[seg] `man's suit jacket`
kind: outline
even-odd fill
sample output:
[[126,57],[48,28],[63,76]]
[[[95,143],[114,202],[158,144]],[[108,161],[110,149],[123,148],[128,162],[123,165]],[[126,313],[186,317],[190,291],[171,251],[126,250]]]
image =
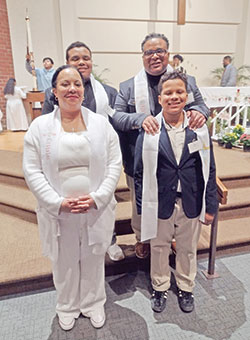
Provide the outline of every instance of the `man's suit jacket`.
[[235,67],[231,64],[228,64],[225,69],[222,76],[221,82],[221,86],[224,87],[232,87],[236,86],[237,78],[237,71]]
[[[134,152],[137,136],[138,138],[138,131],[147,115],[143,112],[139,113],[136,112],[135,103],[134,78],[132,78],[120,84],[120,90],[117,96],[115,104],[115,109],[116,111],[112,118],[112,124],[118,133],[120,140],[121,151],[122,150],[124,170],[129,176],[133,177],[134,157]],[[208,108],[205,104],[198,88],[194,77],[187,75],[188,83],[188,92],[194,100],[185,106],[185,110],[196,110],[202,113],[207,119],[210,113]],[[155,116],[158,112],[154,112],[153,96],[149,87],[149,96],[151,115]]]
[[[172,215],[177,195],[177,189],[178,181],[180,179],[183,210],[188,218],[194,218],[200,215],[204,188],[204,183],[200,156],[198,151],[191,154],[189,153],[188,144],[197,139],[196,133],[188,128],[185,129],[185,143],[179,165],[177,163],[174,155],[169,137],[163,123],[159,143],[159,148],[157,170],[158,196],[158,218],[163,219],[167,219]],[[143,173],[142,150],[144,131],[141,131],[136,143],[135,160],[134,178],[136,197],[136,201],[138,213],[141,214]],[[217,197],[216,175],[212,144],[210,140],[211,149],[210,150],[210,172],[206,190],[206,213],[215,214],[218,206]]]
[[[42,110],[42,114],[46,114],[52,112],[54,109],[54,103],[52,99],[51,98],[51,93],[52,89],[51,87],[45,90],[45,99]],[[107,94],[109,100],[109,104],[113,109],[114,107],[117,94],[117,90],[114,88],[108,85],[104,84],[102,84]],[[93,109],[87,105],[86,104],[84,100],[82,104],[82,105],[93,111]]]

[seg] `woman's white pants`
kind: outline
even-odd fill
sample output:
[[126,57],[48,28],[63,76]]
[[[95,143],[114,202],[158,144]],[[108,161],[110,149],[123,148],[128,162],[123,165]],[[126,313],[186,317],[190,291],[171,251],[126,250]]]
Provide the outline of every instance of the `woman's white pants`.
[[105,253],[98,255],[92,254],[93,246],[88,246],[88,238],[86,222],[86,215],[82,214],[73,215],[71,213],[68,218],[60,220],[59,252],[57,261],[53,264],[53,278],[57,293],[57,300],[56,311],[59,316],[63,316],[67,315],[76,318],[81,314],[85,314],[103,307],[106,301],[104,265]]

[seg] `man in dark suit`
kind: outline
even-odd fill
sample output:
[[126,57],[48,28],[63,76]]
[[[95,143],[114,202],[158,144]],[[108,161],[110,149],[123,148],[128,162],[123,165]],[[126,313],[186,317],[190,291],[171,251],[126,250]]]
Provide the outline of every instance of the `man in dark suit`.
[[196,256],[201,227],[201,222],[211,224],[218,207],[215,165],[211,141],[206,125],[196,131],[189,129],[187,115],[183,110],[186,104],[187,96],[187,79],[185,74],[175,71],[163,75],[159,84],[159,102],[163,109],[156,118],[160,128],[160,133],[155,135],[148,135],[142,130],[137,140],[135,152],[135,165],[134,178],[138,211],[142,216],[142,238],[150,239],[151,253],[151,279],[153,290],[151,301],[152,309],[156,312],[162,312],[166,305],[167,295],[170,284],[170,277],[171,273],[168,258],[172,239],[175,238],[176,244],[176,268],[174,273],[178,290],[178,300],[181,311],[190,312],[194,309],[194,298],[192,292],[197,269],[196,264]]
[[[131,226],[136,235],[137,242],[135,249],[137,257],[144,258],[148,256],[149,252],[149,244],[140,242],[140,218],[137,214],[136,210],[133,179],[134,157],[134,150],[138,132],[141,127],[148,133],[155,134],[158,129],[158,124],[154,117],[161,111],[161,107],[158,101],[158,84],[162,74],[168,71],[170,72],[174,69],[168,64],[169,60],[169,41],[163,34],[153,33],[145,37],[141,45],[144,69],[135,77],[128,80],[120,84],[120,90],[116,99],[115,108],[116,112],[113,116],[113,125],[118,132],[119,136],[123,159],[124,170],[127,177],[127,182],[131,192],[132,208],[132,217]],[[188,76],[188,92],[189,96],[187,104],[185,108],[190,119],[188,124],[192,128],[201,127],[205,122],[209,114],[209,110],[205,104],[198,88],[194,77]]]
[[[81,73],[85,81],[84,88],[84,99],[82,105],[87,108],[112,120],[113,110],[117,94],[117,90],[110,86],[101,83],[95,79],[91,73],[92,71],[92,54],[90,48],[84,43],[78,41],[71,44],[66,51],[66,64],[75,66]],[[117,261],[122,260],[124,257],[122,250],[116,243],[116,236],[114,232],[111,245],[108,249],[108,254],[112,261]],[[45,92],[45,99],[42,111],[42,114],[48,114],[54,110],[54,103],[51,97],[51,88],[48,88]]]
[[[92,58],[92,53],[89,47],[85,44],[78,41],[73,43],[67,48],[66,53],[66,64],[72,65],[76,67],[81,73],[85,81],[85,91],[84,95],[85,97],[82,105],[94,112],[97,112],[97,101],[96,94],[94,90],[93,78],[91,76],[92,69],[93,65]],[[110,108],[114,108],[115,101],[117,94],[117,90],[111,86],[98,82],[104,89],[107,95]],[[54,104],[51,98],[51,88],[48,88],[45,92],[45,99],[42,111],[42,114],[46,114],[52,112],[54,109]],[[101,106],[99,109],[101,115],[107,112],[108,116],[109,114],[109,109],[105,106],[106,107]]]

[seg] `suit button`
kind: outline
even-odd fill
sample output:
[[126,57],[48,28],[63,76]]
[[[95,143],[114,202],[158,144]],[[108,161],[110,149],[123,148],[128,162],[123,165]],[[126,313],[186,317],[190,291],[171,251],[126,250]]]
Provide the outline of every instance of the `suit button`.
[[172,189],[174,192],[176,190],[176,186],[172,186],[171,190]]

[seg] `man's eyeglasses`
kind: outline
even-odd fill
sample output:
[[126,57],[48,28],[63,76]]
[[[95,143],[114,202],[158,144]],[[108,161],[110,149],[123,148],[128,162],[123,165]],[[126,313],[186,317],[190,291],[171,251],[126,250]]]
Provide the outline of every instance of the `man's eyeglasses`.
[[160,49],[152,50],[147,50],[143,52],[143,56],[147,58],[151,58],[154,54],[157,54],[157,56],[162,57],[166,56],[165,55],[168,51],[166,49],[158,48]]

